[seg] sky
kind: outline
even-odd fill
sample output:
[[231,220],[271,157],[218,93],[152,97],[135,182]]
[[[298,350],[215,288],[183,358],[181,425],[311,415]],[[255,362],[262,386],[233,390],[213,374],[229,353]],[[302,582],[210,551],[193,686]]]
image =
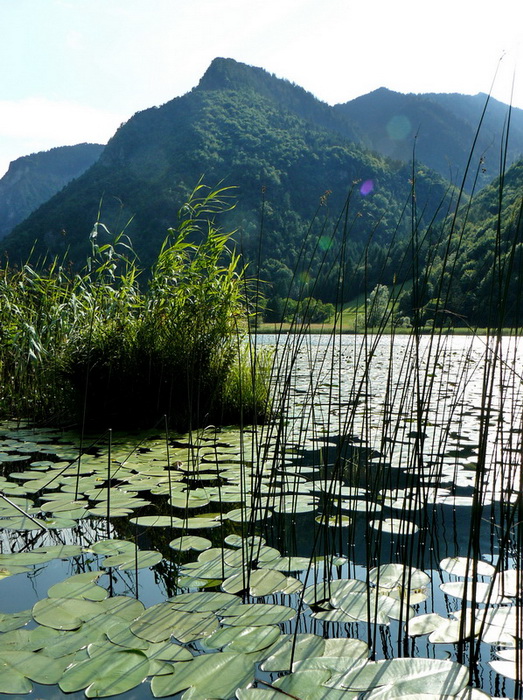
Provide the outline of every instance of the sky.
[[444,92],[485,93],[523,109],[523,3],[519,0],[262,0],[47,0],[0,0],[0,178],[6,171],[10,162],[21,156],[59,146],[87,142],[106,143],[120,125],[138,111],[164,103],[193,89],[215,57],[225,57],[263,68],[302,87],[329,104],[343,103],[383,86],[402,93]]

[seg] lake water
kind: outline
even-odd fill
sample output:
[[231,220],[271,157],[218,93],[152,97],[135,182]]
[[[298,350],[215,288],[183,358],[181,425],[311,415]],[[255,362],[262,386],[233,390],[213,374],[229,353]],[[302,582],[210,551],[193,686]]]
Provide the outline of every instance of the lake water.
[[[137,598],[148,608],[186,591],[224,588],[242,596],[234,577],[260,569],[283,570],[296,582],[274,588],[247,589],[242,600],[286,605],[300,610],[298,621],[280,622],[283,632],[365,640],[374,659],[414,656],[425,659],[452,659],[470,667],[472,684],[493,696],[519,697],[520,688],[510,678],[522,626],[521,594],[522,544],[521,464],[523,343],[518,340],[455,336],[388,336],[258,335],[252,342],[277,348],[274,377],[276,419],[271,424],[245,430],[208,428],[188,436],[166,436],[159,428],[141,436],[109,435],[84,437],[82,460],[78,460],[78,438],[73,434],[0,425],[0,460],[4,468],[3,494],[51,530],[39,528],[4,502],[1,554],[25,553],[58,544],[82,547],[82,552],[33,564],[27,559],[28,570],[0,579],[1,613],[26,610],[45,597],[50,586],[82,571],[106,571],[99,582],[110,594]],[[154,559],[126,561],[124,551],[107,552],[93,545],[108,537],[131,541]],[[422,618],[435,612],[442,618],[429,633],[405,629],[406,617]],[[343,595],[331,589],[331,581],[363,581],[364,611],[355,590]],[[461,615],[477,620],[476,637],[454,641]],[[83,697],[83,692],[64,695],[56,685],[34,685],[40,698]],[[151,697],[148,680],[121,697]],[[408,599],[390,617],[381,606],[399,597]],[[187,643],[196,655],[204,650],[199,637]],[[221,571],[209,563],[222,545]],[[258,672],[257,678],[273,681],[279,673]],[[264,537],[266,544],[246,544],[253,535]],[[193,536],[208,540],[187,550]],[[390,564],[404,573],[394,582]],[[36,619],[28,622],[28,630],[42,624]],[[302,601],[299,589],[304,583],[308,592]],[[122,557],[111,566],[110,554]],[[7,555],[1,565],[10,568]]]

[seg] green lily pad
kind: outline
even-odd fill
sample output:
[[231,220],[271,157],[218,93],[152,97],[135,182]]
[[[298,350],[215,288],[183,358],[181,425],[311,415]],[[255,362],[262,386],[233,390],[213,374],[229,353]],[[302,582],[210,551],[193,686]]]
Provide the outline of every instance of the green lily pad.
[[391,697],[390,691],[406,694],[425,693],[444,693],[450,696],[455,695],[466,687],[468,680],[468,670],[465,666],[448,660],[417,658],[398,658],[385,661],[368,661],[364,665],[340,675],[331,677],[325,684],[329,687],[344,688],[363,691],[384,686],[385,692],[384,697]]
[[269,647],[277,641],[280,636],[280,629],[274,625],[250,627],[239,628],[233,627],[224,627],[217,630],[201,642],[205,649],[221,649],[225,647],[227,651],[232,651],[246,653],[258,651]]
[[225,652],[219,652],[212,654],[206,654],[196,657],[192,661],[175,664],[173,675],[155,676],[152,680],[151,687],[154,697],[164,697],[173,695],[190,688],[189,693],[185,693],[181,698],[207,698],[226,699],[232,697],[239,688],[246,687],[254,678],[255,669],[253,657],[244,654]]
[[42,625],[60,630],[71,630],[78,629],[84,621],[91,619],[99,615],[103,614],[103,606],[98,602],[76,598],[46,598],[39,601],[33,606],[32,612],[34,620]]
[[[329,688],[324,686],[324,682],[328,680],[331,674],[327,669],[316,669],[310,670],[297,671],[285,676],[276,679],[272,684],[273,687],[291,695],[292,697],[305,698],[308,700],[354,700],[360,696],[359,691],[352,692],[345,689]],[[282,692],[278,692],[279,700],[281,700]],[[244,695],[239,695],[240,700],[243,700]]]
[[114,539],[109,539],[107,540],[100,540],[88,548],[88,551],[101,555],[106,555],[106,556],[128,552],[134,552],[135,546],[133,543],[126,540]]
[[137,650],[120,650],[100,654],[72,666],[66,670],[59,682],[59,686],[63,692],[74,692],[84,689],[86,697],[105,697],[126,692],[143,682],[148,675],[150,666],[148,657],[142,652]]
[[94,601],[100,601],[108,597],[108,592],[102,587],[94,583],[105,573],[101,571],[94,571],[74,575],[63,581],[53,585],[48,591],[48,598],[79,598]]
[[147,568],[157,565],[162,559],[162,554],[154,550],[138,550],[138,552],[118,554],[107,557],[103,560],[102,565],[104,568],[117,567],[121,570],[125,570]]
[[187,551],[192,550],[199,551],[203,551],[211,547],[212,545],[211,541],[206,538],[192,535],[188,535],[176,538],[169,543],[169,546],[173,549],[179,551]]
[[424,572],[420,570],[400,564],[384,564],[369,571],[369,581],[382,588],[388,589],[392,589],[400,587],[411,589],[419,589],[427,586],[430,582],[430,577]]
[[195,591],[197,592],[179,594],[170,598],[169,601],[173,608],[181,611],[190,612],[218,612],[238,603],[238,597],[224,592],[207,592]]
[[481,604],[488,603],[492,605],[497,604],[509,603],[510,599],[502,597],[493,589],[491,584],[482,582],[466,580],[468,581],[459,581],[445,582],[440,585],[440,589],[447,595],[463,599],[468,602],[476,604]]
[[[64,671],[64,664],[39,652],[27,651],[0,651],[0,692],[11,693],[30,692],[32,688],[31,681],[42,684],[54,684],[58,682]],[[26,688],[21,692],[20,688]]]
[[170,662],[187,661],[193,658],[191,651],[187,648],[171,642],[161,642],[157,643],[151,643],[145,651],[146,655],[151,659],[156,659]]
[[412,618],[406,623],[406,633],[411,636],[417,636],[429,634],[438,629],[443,624],[448,620],[437,613],[427,613]]
[[24,627],[28,622],[32,620],[32,613],[30,609],[15,613],[0,613],[0,632],[2,633]]
[[260,626],[273,625],[293,619],[297,612],[290,606],[265,604],[261,603],[245,604],[238,603],[236,606],[231,606],[221,613],[224,620],[227,625],[239,627]]
[[403,535],[410,535],[415,534],[419,531],[419,527],[414,523],[407,520],[395,518],[388,518],[381,520],[374,520],[370,521],[370,526],[375,529],[382,531],[384,533]]
[[440,563],[440,567],[446,572],[459,577],[471,577],[474,575],[490,577],[494,575],[496,570],[494,566],[486,562],[479,560],[473,560],[466,557],[449,557],[444,559]]
[[286,635],[279,640],[273,648],[270,655],[262,664],[261,669],[268,672],[281,671],[290,671],[293,662],[306,658],[317,656],[322,656],[325,649],[325,640],[318,635],[302,633],[294,635]]
[[163,527],[167,528],[171,527],[172,521],[176,519],[169,516],[158,515],[156,516],[140,516],[132,518],[129,521],[130,523],[138,525],[142,527]]
[[186,643],[208,636],[219,627],[218,618],[211,612],[189,612],[178,610],[170,603],[160,603],[146,610],[144,614],[134,621],[130,627],[131,632],[137,636],[151,642],[160,642],[165,641],[173,637],[182,643]]
[[358,621],[387,625],[390,623],[390,619],[400,619],[407,620],[412,616],[413,612],[412,608],[406,604],[391,597],[377,594],[373,589],[363,593],[350,592],[343,595],[336,594],[331,597],[331,603],[343,612]]

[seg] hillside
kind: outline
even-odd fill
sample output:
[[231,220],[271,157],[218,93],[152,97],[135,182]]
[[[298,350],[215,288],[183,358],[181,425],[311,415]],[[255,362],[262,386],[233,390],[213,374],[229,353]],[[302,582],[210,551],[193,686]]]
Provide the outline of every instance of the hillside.
[[[384,274],[385,251],[407,237],[412,223],[404,208],[411,200],[412,166],[389,161],[355,144],[355,132],[347,120],[303,90],[258,68],[252,68],[228,59],[215,59],[194,90],[161,106],[140,112],[121,127],[107,145],[96,164],[32,214],[2,242],[11,259],[23,260],[35,245],[35,256],[60,255],[67,249],[73,261],[81,265],[89,251],[89,235],[102,201],[101,220],[115,233],[125,228],[145,266],[153,259],[187,195],[201,178],[209,185],[236,186],[236,207],[223,220],[223,225],[238,230],[236,238],[248,260],[256,260],[256,272],[273,284],[270,296],[299,291],[290,287],[294,272],[304,273],[308,290],[329,299],[333,297],[340,272],[333,269],[342,236],[349,238],[342,275],[353,296],[363,278],[370,284]],[[429,220],[446,195],[449,184],[421,164],[416,171],[416,201],[421,220]],[[344,225],[335,224],[349,195],[350,206]]]
[[508,166],[523,156],[523,110],[515,108],[510,111],[510,127],[508,141],[504,141],[509,110],[508,106],[484,94],[472,96],[456,94],[402,94],[381,88],[344,104],[336,105],[334,109],[337,114],[347,119],[358,131],[361,144],[383,155],[409,162],[414,158],[461,187],[467,164],[480,122],[482,120],[465,187],[468,192],[486,185],[499,174],[500,157],[504,151]]
[[65,146],[21,157],[12,162],[7,172],[0,180],[0,239],[4,237],[19,223],[73,179],[85,172],[99,157],[104,147],[104,145],[83,143],[73,146]]

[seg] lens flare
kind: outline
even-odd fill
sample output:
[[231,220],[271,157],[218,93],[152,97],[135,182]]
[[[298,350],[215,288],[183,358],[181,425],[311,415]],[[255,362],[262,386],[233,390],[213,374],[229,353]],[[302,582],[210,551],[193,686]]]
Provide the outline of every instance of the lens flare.
[[404,115],[395,115],[388,121],[386,128],[389,138],[396,141],[405,139],[410,135],[412,128],[410,119]]
[[318,243],[318,247],[319,247],[321,251],[326,251],[332,247],[332,239],[330,236],[322,235],[319,240]]
[[374,183],[373,181],[369,179],[370,180],[365,180],[362,184],[360,188],[360,194],[364,196],[365,196],[371,193],[374,189]]

